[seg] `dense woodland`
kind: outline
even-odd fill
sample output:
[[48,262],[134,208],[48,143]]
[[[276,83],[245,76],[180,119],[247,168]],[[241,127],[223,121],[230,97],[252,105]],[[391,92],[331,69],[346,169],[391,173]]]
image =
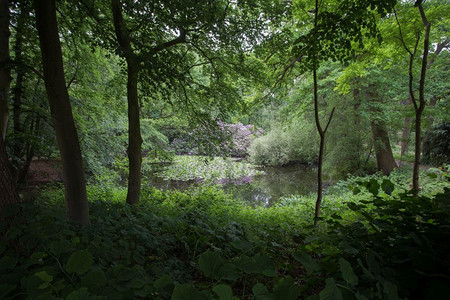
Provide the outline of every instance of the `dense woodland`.
[[[0,0],[0,299],[446,299],[450,293],[450,36],[450,3],[445,0],[208,0],[106,0]],[[278,196],[257,203],[240,190],[260,189]],[[302,169],[314,174],[311,184],[305,175],[293,178],[290,172]],[[177,188],[159,188],[157,181],[178,184]],[[307,182],[312,187],[305,192],[297,187]],[[289,172],[286,187],[280,178]]]

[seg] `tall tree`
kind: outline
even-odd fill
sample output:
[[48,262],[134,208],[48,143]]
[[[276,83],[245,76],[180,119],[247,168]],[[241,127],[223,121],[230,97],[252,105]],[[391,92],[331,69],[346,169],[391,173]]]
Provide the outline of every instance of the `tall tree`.
[[56,14],[56,7],[55,0],[35,0],[34,5],[36,17],[36,25],[39,36],[45,85],[49,102],[52,119],[61,156],[65,189],[66,206],[68,219],[84,225],[89,223],[89,211],[86,192],[85,177],[80,147],[78,137],[73,118],[71,105],[64,76],[61,46],[59,38]]
[[1,0],[0,3],[0,137],[5,141],[7,127],[8,123],[9,113],[10,86],[11,78],[9,44],[10,31],[9,28],[9,0]]
[[[317,76],[316,72],[321,63],[329,60],[342,61],[348,61],[354,58],[355,53],[354,49],[355,47],[354,42],[361,47],[363,46],[363,38],[366,36],[377,36],[379,33],[377,28],[375,15],[378,14],[384,15],[391,10],[395,2],[390,0],[378,1],[372,3],[359,1],[320,1],[316,0],[313,7],[306,7],[304,3],[298,3],[300,14],[304,16],[302,21],[299,17],[298,23],[304,26],[305,22],[312,22],[309,32],[299,28],[299,32],[305,32],[295,40],[292,52],[295,55],[288,67],[284,69],[282,77],[286,74],[287,70],[293,67],[296,62],[300,62],[301,70],[306,71],[312,71],[314,80],[314,105],[316,125],[320,135],[321,146],[319,150],[318,189],[315,210],[315,224],[320,216],[320,209],[322,198],[322,169],[321,156],[323,156],[323,148],[326,132],[330,123],[334,110],[332,110],[325,127],[321,126],[319,118],[318,107],[317,84]],[[313,16],[311,21],[311,10]]]
[[14,203],[19,203],[20,199],[15,188],[13,178],[11,173],[4,143],[2,137],[0,137],[0,213],[6,205]]
[[[110,0],[110,12],[104,12],[104,16],[112,13],[112,23],[115,35],[112,40],[104,30],[105,26],[96,26],[96,31],[103,37],[108,36],[108,42],[99,42],[113,50],[125,60],[128,79],[127,88],[129,123],[129,143],[128,147],[129,165],[129,173],[127,203],[133,204],[139,201],[141,178],[141,146],[142,142],[139,117],[140,104],[144,97],[138,97],[138,87],[145,88],[147,94],[145,98],[160,102],[161,99],[172,104],[176,101],[184,110],[184,115],[194,115],[203,120],[215,113],[215,118],[223,114],[223,110],[234,106],[231,101],[227,103],[231,96],[235,97],[239,95],[230,87],[232,79],[224,73],[230,72],[252,74],[246,66],[244,53],[267,36],[267,20],[270,16],[277,16],[277,10],[282,10],[283,4],[252,0],[241,1],[237,4],[224,1],[201,2],[197,1],[184,1],[182,5],[175,2],[156,1],[151,3],[116,0]],[[91,8],[97,5],[98,9],[88,9],[92,11],[104,10],[104,6],[90,1],[79,1],[86,7]],[[96,23],[109,24],[99,15],[91,15]],[[250,13],[251,9],[261,13]],[[256,70],[255,65],[250,70]]]
[[138,80],[140,65],[138,58],[134,53],[131,45],[128,28],[124,21],[121,8],[122,4],[120,0],[111,0],[111,6],[116,37],[120,47],[120,52],[125,58],[127,65],[127,89],[128,111],[129,141],[128,146],[129,169],[128,184],[128,189],[126,203],[133,204],[139,202],[141,183],[141,173],[142,155],[141,151],[142,139],[141,135],[139,106],[138,93]]
[[421,37],[420,38],[421,33],[417,31],[414,45],[412,49],[408,47],[404,39],[401,26],[396,13],[395,15],[397,22],[399,31],[400,39],[405,50],[409,55],[409,69],[408,67],[409,81],[408,87],[409,93],[409,97],[413,105],[415,113],[415,119],[414,123],[415,131],[415,150],[412,181],[414,193],[415,193],[416,197],[420,189],[419,180],[419,173],[421,150],[421,131],[422,115],[426,105],[425,92],[425,84],[426,74],[428,67],[428,58],[430,43],[430,38],[431,24],[427,18],[422,5],[423,0],[417,0],[414,5],[418,10],[424,27],[423,48],[423,52],[421,58],[421,67],[418,91],[420,97],[417,99],[413,86],[414,82],[414,72],[413,74],[414,63],[417,53]]

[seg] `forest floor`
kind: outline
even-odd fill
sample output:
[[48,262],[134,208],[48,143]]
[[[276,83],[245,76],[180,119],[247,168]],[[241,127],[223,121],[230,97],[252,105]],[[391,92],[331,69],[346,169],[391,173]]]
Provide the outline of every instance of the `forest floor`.
[[28,183],[33,186],[55,182],[62,182],[63,179],[62,174],[62,169],[60,160],[33,159],[31,163],[28,178]]
[[[399,166],[403,166],[405,165],[413,167],[413,163],[401,160],[395,160],[398,166],[401,167]],[[422,165],[422,164],[418,167],[422,170],[429,170],[427,169],[432,168],[432,166]]]

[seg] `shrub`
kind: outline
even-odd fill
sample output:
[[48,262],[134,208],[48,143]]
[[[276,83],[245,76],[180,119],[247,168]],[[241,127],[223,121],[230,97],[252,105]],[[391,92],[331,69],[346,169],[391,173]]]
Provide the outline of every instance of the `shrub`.
[[270,132],[263,136],[256,138],[249,149],[250,159],[253,163],[263,165],[278,166],[287,164],[293,162],[311,163],[316,161],[318,152],[318,140],[313,125],[307,122],[297,122],[285,128],[277,127],[273,128]]
[[450,162],[450,123],[444,123],[434,127],[429,131],[425,135],[423,142],[423,156],[422,161],[429,164],[436,165],[441,165]]

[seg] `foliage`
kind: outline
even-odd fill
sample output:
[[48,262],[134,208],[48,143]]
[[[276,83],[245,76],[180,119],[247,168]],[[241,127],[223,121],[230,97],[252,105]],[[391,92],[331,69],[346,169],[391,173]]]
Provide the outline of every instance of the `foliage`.
[[280,126],[276,126],[266,134],[254,140],[249,150],[250,156],[250,161],[256,164],[274,166],[284,165],[289,163],[296,162],[310,163],[316,161],[317,157],[317,142],[316,144],[317,135],[312,124],[306,122],[296,122],[285,128]]
[[438,166],[450,162],[450,123],[445,123],[435,126],[426,133],[424,137],[423,144],[423,162],[429,164]]
[[[352,179],[337,186],[325,196],[323,210],[324,219],[317,229],[311,226],[314,202],[314,197],[301,198],[268,208],[249,208],[215,188],[205,188],[184,193],[143,189],[141,204],[134,207],[124,204],[126,189],[110,186],[88,186],[92,224],[82,228],[67,222],[64,217],[64,196],[60,186],[47,187],[35,202],[22,204],[3,212],[7,215],[15,215],[13,224],[1,223],[3,238],[0,242],[1,262],[1,295],[5,300],[23,294],[32,297],[84,298],[93,296],[174,299],[186,299],[187,295],[200,299],[258,298],[271,299],[296,299],[315,295],[326,299],[340,296],[351,299],[382,299],[387,296],[409,297],[415,293],[424,297],[437,297],[448,290],[448,222],[450,214],[449,189],[442,195],[414,199],[386,178],[369,177]],[[447,178],[433,177],[430,182],[442,180],[448,184]]]
[[248,149],[253,140],[264,132],[262,129],[250,124],[246,126],[239,122],[234,124],[224,123],[219,121],[216,126],[198,126],[187,132],[180,131],[172,138],[171,147],[176,154],[201,155],[207,155],[211,156],[218,155],[228,155],[236,157],[244,157],[248,155]]
[[214,158],[197,156],[176,156],[173,161],[173,164],[169,166],[164,170],[160,171],[156,175],[167,180],[197,180],[209,182],[216,182],[225,183],[229,180],[235,180],[243,178],[248,180],[250,177],[262,174],[264,172],[256,170],[251,164],[243,162],[236,162],[229,158],[215,157]]

